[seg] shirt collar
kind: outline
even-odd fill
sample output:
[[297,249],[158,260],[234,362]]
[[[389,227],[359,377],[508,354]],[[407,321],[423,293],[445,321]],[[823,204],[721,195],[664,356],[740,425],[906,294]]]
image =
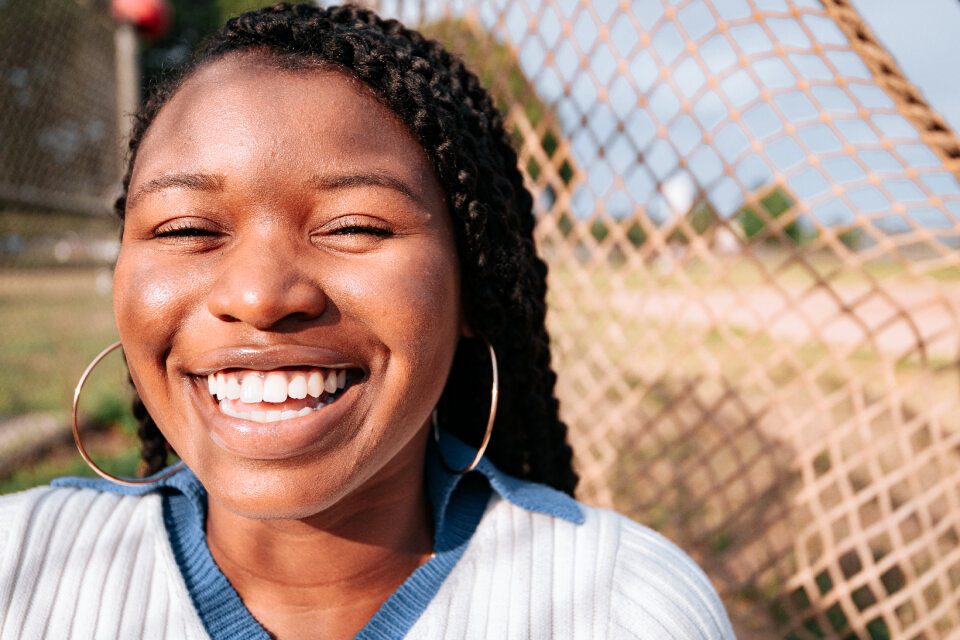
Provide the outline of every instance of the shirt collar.
[[[436,527],[439,531],[445,523],[451,498],[465,478],[483,476],[495,492],[510,503],[530,511],[560,518],[575,524],[581,524],[584,519],[581,509],[573,498],[548,486],[519,479],[500,471],[486,457],[482,458],[473,471],[462,475],[447,471],[439,456],[454,468],[464,468],[473,458],[476,451],[455,437],[445,434],[440,443],[429,442],[426,460],[426,479]],[[206,513],[206,492],[191,470],[185,468],[158,482],[136,486],[121,485],[99,478],[71,477],[58,478],[52,482],[52,486],[68,486],[92,488],[121,495],[142,495],[167,488],[176,490],[188,496],[204,520]],[[168,470],[164,469],[155,475],[160,476]]]
[[450,472],[441,461],[440,456],[453,468],[463,468],[475,457],[476,451],[455,437],[445,434],[439,443],[431,442],[428,448],[426,470],[428,490],[434,513],[434,521],[439,529],[445,521],[450,498],[463,480],[469,477],[479,475],[484,477],[495,492],[510,503],[530,511],[560,518],[575,524],[582,524],[584,516],[577,502],[569,496],[545,485],[519,479],[500,471],[487,458],[483,457],[472,472],[461,475]]

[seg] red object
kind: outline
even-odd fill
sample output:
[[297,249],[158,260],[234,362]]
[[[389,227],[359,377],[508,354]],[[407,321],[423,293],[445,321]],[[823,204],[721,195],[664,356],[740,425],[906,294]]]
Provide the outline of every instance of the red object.
[[111,0],[111,13],[115,19],[132,23],[143,35],[153,38],[161,37],[167,30],[172,22],[173,10],[168,0]]

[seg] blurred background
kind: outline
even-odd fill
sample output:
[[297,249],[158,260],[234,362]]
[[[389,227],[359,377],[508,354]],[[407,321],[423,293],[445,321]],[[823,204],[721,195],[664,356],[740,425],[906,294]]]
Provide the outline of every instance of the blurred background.
[[[504,111],[535,201],[539,249],[550,265],[550,318],[563,418],[570,424],[584,501],[617,509],[666,534],[694,555],[720,590],[741,638],[960,638],[960,143],[950,123],[960,123],[957,70],[960,5],[953,0],[595,0],[383,1],[372,6],[445,42],[476,70]],[[238,0],[179,1],[0,0],[0,492],[13,491],[85,469],[70,445],[68,418],[72,389],[90,358],[117,338],[111,308],[112,263],[118,251],[118,225],[111,212],[122,168],[124,139],[144,85],[187,59],[193,46],[232,14],[269,3]],[[134,475],[138,459],[122,358],[118,353],[98,367],[84,394],[82,421],[98,462],[112,472]]]

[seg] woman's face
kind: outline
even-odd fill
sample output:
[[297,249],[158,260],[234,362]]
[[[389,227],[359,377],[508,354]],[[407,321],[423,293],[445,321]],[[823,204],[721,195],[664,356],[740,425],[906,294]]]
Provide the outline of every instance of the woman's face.
[[389,488],[399,478],[419,478],[429,415],[443,389],[462,328],[457,255],[443,192],[422,148],[394,115],[357,82],[335,71],[281,71],[248,56],[221,60],[196,72],[162,109],[140,145],[130,185],[122,247],[115,274],[114,297],[116,317],[127,361],[138,391],[169,442],[200,479],[213,498],[234,512],[253,517],[304,517],[322,511],[358,489]]

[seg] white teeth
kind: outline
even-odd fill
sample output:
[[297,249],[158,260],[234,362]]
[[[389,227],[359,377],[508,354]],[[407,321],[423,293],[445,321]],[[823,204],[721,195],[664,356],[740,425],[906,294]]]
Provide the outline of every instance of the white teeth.
[[[223,413],[232,417],[259,422],[275,422],[305,416],[334,401],[336,393],[347,386],[348,372],[344,369],[318,369],[307,372],[276,371],[272,372],[234,372],[210,374],[207,378],[208,391],[219,400],[220,408]],[[246,412],[235,410],[236,404],[227,405],[226,400],[239,400],[241,404],[257,405],[264,402],[275,404],[285,403],[288,399],[302,400],[308,397],[319,398],[325,395],[327,399],[317,407],[307,407],[297,410],[278,408],[274,410]]]
[[307,382],[308,394],[312,397],[319,398],[323,391],[323,379],[319,371],[314,371],[310,373]]
[[220,411],[226,415],[240,419],[264,423],[283,421],[308,415],[317,410],[316,408],[306,407],[299,410],[267,411],[239,412],[232,409],[224,399],[219,404]]
[[303,375],[294,375],[288,385],[287,394],[290,398],[297,399],[302,399],[306,397],[308,392],[308,387],[307,378]]
[[337,388],[337,373],[331,370],[327,373],[324,388],[326,392],[331,394],[335,392]]
[[268,374],[250,373],[243,375],[219,372],[207,375],[208,391],[219,399],[241,399],[246,403],[264,402],[277,403],[283,402],[288,398],[303,399],[308,396],[319,397],[325,392],[332,394],[346,387],[348,375],[347,370],[343,369],[331,370],[313,370],[309,374],[296,372],[292,373],[274,372]]
[[287,398],[287,383],[285,375],[281,373],[271,373],[266,378],[263,384],[263,401],[269,403],[279,403],[284,402]]
[[234,411],[227,405],[225,401],[220,401],[220,410],[224,413],[229,416],[246,420],[250,420],[250,412],[238,412]]
[[243,379],[241,386],[240,400],[245,403],[250,404],[259,403],[263,401],[263,381],[258,375],[252,374],[248,374]]

